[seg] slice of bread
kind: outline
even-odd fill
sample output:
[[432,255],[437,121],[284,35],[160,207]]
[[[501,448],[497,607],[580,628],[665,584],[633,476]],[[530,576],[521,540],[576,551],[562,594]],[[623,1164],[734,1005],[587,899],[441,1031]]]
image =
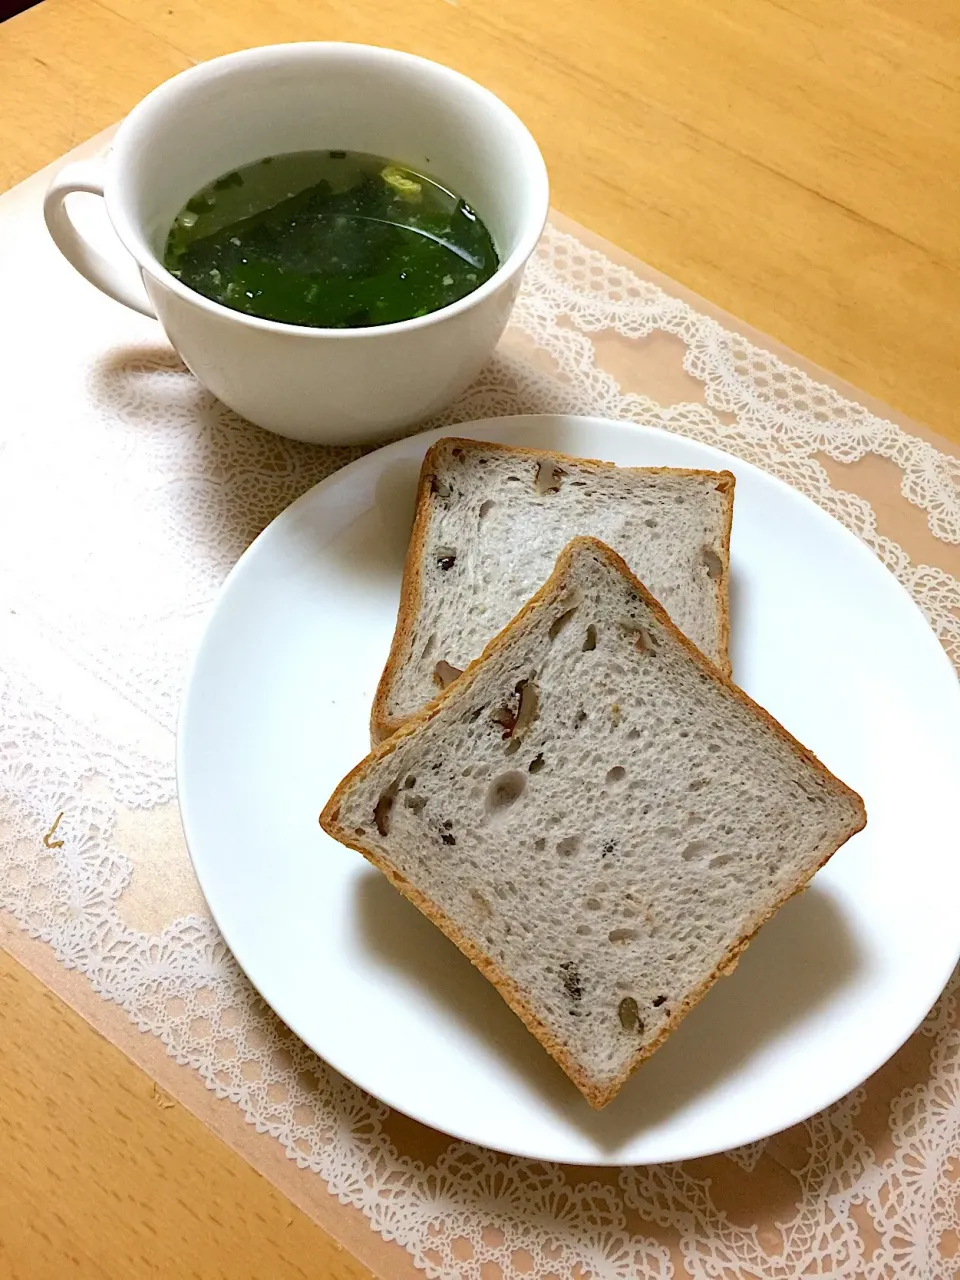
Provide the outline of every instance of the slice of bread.
[[659,1046],[722,973],[728,972],[759,927],[866,821],[863,802],[771,717],[730,682],[693,646],[614,551],[593,539],[577,538],[563,551],[549,580],[464,674],[353,770],[338,786],[319,819],[328,834],[365,855],[480,968],[595,1108],[608,1103],[635,1068]]
[[371,716],[371,736],[374,743],[390,735],[474,659],[549,576],[559,552],[576,535],[596,536],[619,552],[667,610],[676,625],[729,676],[728,569],[735,478],[731,473],[670,469],[636,469],[554,453],[461,439],[442,439],[427,452],[421,471],[414,525],[404,571],[398,620],[391,651],[377,690]]

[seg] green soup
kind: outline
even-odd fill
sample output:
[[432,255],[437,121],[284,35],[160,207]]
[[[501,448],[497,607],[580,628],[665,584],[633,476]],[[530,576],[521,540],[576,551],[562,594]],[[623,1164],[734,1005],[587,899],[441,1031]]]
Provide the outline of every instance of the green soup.
[[500,262],[489,232],[475,212],[458,196],[427,177],[381,157],[356,152],[327,150],[291,153],[263,159],[220,177],[193,196],[178,214],[169,233],[163,257],[166,268],[191,289],[230,308],[256,316],[302,326],[348,328],[393,323],[429,314],[473,292],[495,272]]

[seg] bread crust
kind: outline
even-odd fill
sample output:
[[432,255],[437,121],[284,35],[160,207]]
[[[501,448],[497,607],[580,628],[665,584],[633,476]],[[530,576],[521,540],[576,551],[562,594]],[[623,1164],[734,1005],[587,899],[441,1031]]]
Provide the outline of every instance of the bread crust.
[[[486,977],[596,1110],[607,1106],[638,1067],[657,1050],[720,977],[732,971],[740,955],[766,921],[772,917],[788,899],[805,888],[810,879],[846,841],[865,826],[867,818],[862,798],[827,769],[818,759],[765,710],[740,689],[673,625],[668,615],[616,552],[595,538],[578,537],[562,550],[550,578],[467,668],[459,678],[401,726],[393,736],[377,745],[339,784],[320,815],[320,825],[332,838],[360,853],[388,877],[392,884],[441,930]],[[758,915],[728,949],[708,977],[675,1008],[655,1039],[641,1047],[612,1082],[599,1086],[568,1053],[535,1013],[518,986],[488,955],[477,947],[434,901],[409,882],[390,861],[338,821],[341,802],[351,787],[374,763],[391,755],[399,745],[436,716],[450,698],[465,697],[483,663],[498,652],[529,616],[564,591],[564,579],[576,554],[587,548],[616,568],[705,673],[743,705],[755,710],[773,732],[818,773],[822,781],[855,803],[856,816],[850,827],[820,859],[817,865],[780,896],[772,908]]]
[[725,656],[724,673],[729,676],[732,672],[728,651],[730,632],[729,604],[730,542],[736,479],[732,472],[663,467],[621,467],[603,460],[582,458],[559,452],[445,436],[433,444],[425,454],[418,481],[414,522],[404,564],[397,622],[390,650],[373,699],[370,721],[371,743],[376,744],[395,733],[403,721],[390,715],[388,707],[397,674],[409,659],[413,632],[421,601],[423,552],[432,513],[432,478],[437,459],[442,452],[457,447],[471,453],[493,449],[535,460],[551,460],[560,465],[584,467],[604,471],[612,470],[652,475],[665,473],[718,478],[717,489],[725,499],[721,549],[722,573],[716,584],[716,606],[718,611],[721,649]]

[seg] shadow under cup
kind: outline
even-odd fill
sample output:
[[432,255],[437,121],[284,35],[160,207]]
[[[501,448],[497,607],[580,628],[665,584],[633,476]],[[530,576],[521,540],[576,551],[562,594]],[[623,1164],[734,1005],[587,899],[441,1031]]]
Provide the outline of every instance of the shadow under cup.
[[[366,45],[306,44],[253,49],[202,64],[161,85],[132,112],[117,135],[105,185],[108,210],[121,239],[139,263],[151,303],[182,358],[211,391],[252,421],[297,438],[345,441],[375,438],[439,410],[468,385],[490,354],[508,318],[525,263],[542,230],[549,204],[546,172],[536,143],[517,117],[489,91],[446,67],[408,55]],[[441,311],[400,324],[353,330],[310,330],[240,315],[199,296],[164,271],[161,257],[170,225],[183,204],[213,178],[266,156],[328,147],[378,154],[428,175],[472,204],[491,232],[501,261],[497,272],[476,291]]]

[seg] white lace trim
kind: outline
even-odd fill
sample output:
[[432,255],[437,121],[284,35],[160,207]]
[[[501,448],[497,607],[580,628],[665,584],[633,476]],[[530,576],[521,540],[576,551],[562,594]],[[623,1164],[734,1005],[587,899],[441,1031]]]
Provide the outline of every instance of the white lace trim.
[[[386,1109],[329,1069],[283,1027],[248,985],[209,919],[184,917],[154,937],[124,925],[117,906],[133,866],[114,841],[116,806],[151,807],[174,797],[172,729],[180,685],[207,606],[227,570],[256,532],[293,498],[356,455],[352,450],[316,450],[248,429],[196,388],[169,353],[144,344],[131,360],[127,331],[110,311],[63,371],[61,393],[72,406],[72,426],[54,439],[26,423],[8,434],[5,473],[20,483],[0,486],[0,535],[16,530],[17,564],[5,566],[11,600],[70,661],[91,672],[157,726],[162,748],[147,749],[90,729],[89,719],[51,700],[44,677],[30,670],[31,647],[12,638],[0,679],[4,729],[0,749],[0,905],[132,1019],[286,1150],[432,1275],[479,1278],[487,1262],[507,1276],[585,1273],[600,1277],[663,1278],[675,1275],[668,1241],[678,1239],[684,1267],[693,1277],[736,1274],[930,1277],[942,1275],[940,1236],[960,1227],[950,1156],[960,1150],[960,1035],[956,1021],[956,977],[923,1026],[932,1046],[929,1073],[893,1099],[889,1118],[897,1153],[880,1162],[856,1127],[865,1088],[805,1123],[807,1162],[795,1171],[798,1204],[773,1252],[755,1230],[733,1226],[692,1164],[621,1170],[618,1185],[577,1179],[559,1167],[512,1159],[456,1142],[427,1167],[398,1154],[385,1132]],[[501,355],[438,424],[528,411],[571,411],[651,423],[726,449],[771,471],[809,495],[870,545],[917,600],[955,661],[960,661],[960,581],[938,568],[913,564],[902,548],[880,535],[869,503],[833,487],[817,454],[845,463],[875,453],[901,468],[903,496],[926,512],[931,532],[943,542],[960,543],[960,463],[814,381],[571,237],[549,228],[529,271],[514,325],[553,359],[557,375],[538,373],[516,356]],[[704,386],[707,404],[658,405],[642,395],[626,394],[597,363],[589,334],[611,329],[634,339],[661,331],[685,344],[684,368]],[[729,1154],[748,1178],[768,1149],[763,1141]],[[881,1243],[867,1251],[850,1210],[865,1209]]]

